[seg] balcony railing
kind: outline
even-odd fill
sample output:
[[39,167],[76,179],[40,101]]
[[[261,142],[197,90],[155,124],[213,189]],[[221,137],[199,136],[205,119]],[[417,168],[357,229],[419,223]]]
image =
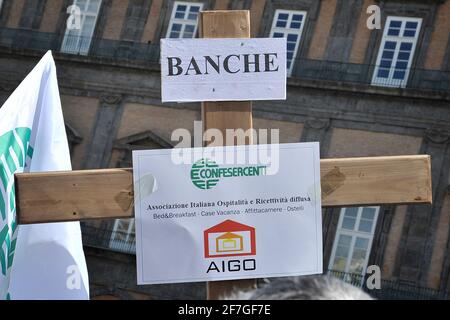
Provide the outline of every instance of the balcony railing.
[[369,289],[367,286],[367,282],[369,275],[354,274],[331,270],[327,270],[327,274],[342,280],[348,283],[360,288],[376,299],[397,300],[450,300],[450,292],[446,291],[442,291],[430,288],[418,286],[413,282],[382,280],[380,282],[380,289]]
[[117,60],[124,60],[128,62],[149,63],[159,63],[159,45],[142,43],[131,41],[81,37],[82,36],[67,35],[55,33],[47,33],[26,29],[22,29],[0,28],[0,47],[5,47],[13,49],[25,49],[43,52],[49,50],[74,55]]
[[[381,289],[367,289],[367,282],[369,275],[354,274],[337,271],[329,270],[324,273],[329,276],[338,278],[352,285],[362,289],[374,298],[391,300],[402,299],[427,300],[450,300],[450,292],[446,292],[424,287],[417,286],[416,284],[408,282],[385,280],[381,280]],[[84,246],[104,249],[112,251],[130,254],[135,254],[135,239],[134,234],[130,236],[128,233],[99,228],[86,225],[82,225],[83,242]]]
[[296,78],[307,80],[317,80],[338,82],[342,84],[356,84],[371,85],[383,87],[405,88],[423,90],[450,92],[450,71],[430,70],[414,68],[405,69],[404,71],[407,76],[404,80],[389,78],[377,78],[373,81],[373,76],[377,69],[376,65],[345,63],[333,61],[305,59],[296,59],[292,75]]
[[[13,49],[26,49],[44,52],[48,50],[74,55],[108,59],[115,61],[123,61],[140,65],[145,65],[149,63],[159,63],[159,44],[149,44],[131,41],[94,38],[85,38],[78,36],[67,36],[55,33],[47,33],[26,29],[0,28],[0,47],[5,47]],[[450,93],[450,71],[430,70],[414,68],[403,70],[408,77],[404,79],[379,78],[372,82],[374,72],[377,70],[377,66],[373,65],[298,58],[294,62],[291,78],[310,81],[328,81],[341,86],[352,85],[367,85],[403,88]]]
[[83,224],[82,229],[83,245],[91,247],[95,247],[123,253],[135,254],[135,236],[125,232],[118,231],[114,231],[110,229],[104,228],[99,228]]

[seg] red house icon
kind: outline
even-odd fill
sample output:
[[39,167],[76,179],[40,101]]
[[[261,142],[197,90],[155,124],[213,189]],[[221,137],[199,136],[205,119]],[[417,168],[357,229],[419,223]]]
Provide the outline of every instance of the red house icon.
[[204,248],[205,258],[236,256],[241,256],[256,255],[256,241],[255,228],[247,225],[236,222],[232,220],[227,220],[204,231]]

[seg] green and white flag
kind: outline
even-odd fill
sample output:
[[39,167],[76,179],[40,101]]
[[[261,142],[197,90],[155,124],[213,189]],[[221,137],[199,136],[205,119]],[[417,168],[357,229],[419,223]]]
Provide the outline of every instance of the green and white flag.
[[79,222],[54,223],[17,226],[14,187],[14,173],[25,172],[71,170],[70,156],[60,100],[54,60],[49,51],[21,83],[0,109],[0,299],[89,299],[88,277],[81,237]]

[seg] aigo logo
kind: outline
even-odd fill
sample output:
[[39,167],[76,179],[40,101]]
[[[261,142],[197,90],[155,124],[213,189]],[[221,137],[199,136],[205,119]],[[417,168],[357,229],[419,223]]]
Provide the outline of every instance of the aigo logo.
[[[204,254],[205,258],[222,258],[231,257],[252,256],[256,255],[256,231],[254,227],[239,223],[232,220],[225,220],[225,221],[209,228],[204,231]],[[211,261],[206,273],[213,271],[220,272],[251,271],[256,269],[256,260],[252,258],[248,259],[243,259]]]
[[233,256],[256,255],[256,232],[254,227],[239,223],[232,220],[227,220],[204,231],[204,240],[205,258],[226,257]]

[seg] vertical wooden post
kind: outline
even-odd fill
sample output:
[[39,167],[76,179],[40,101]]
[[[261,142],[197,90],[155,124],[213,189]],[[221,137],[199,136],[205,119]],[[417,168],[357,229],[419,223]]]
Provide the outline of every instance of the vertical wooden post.
[[[252,107],[251,102],[203,102],[202,107],[203,131],[213,128],[220,130],[223,134],[224,140],[227,145],[233,145],[235,141],[225,141],[226,129],[242,129],[245,131],[252,128]],[[200,37],[207,38],[250,38],[250,14],[248,10],[237,10],[235,11],[205,11],[200,13],[199,24]],[[244,289],[256,286],[256,280],[252,279],[248,280],[216,281],[207,283],[207,299],[217,299],[229,293],[234,289]],[[252,143],[250,135],[249,143]]]

